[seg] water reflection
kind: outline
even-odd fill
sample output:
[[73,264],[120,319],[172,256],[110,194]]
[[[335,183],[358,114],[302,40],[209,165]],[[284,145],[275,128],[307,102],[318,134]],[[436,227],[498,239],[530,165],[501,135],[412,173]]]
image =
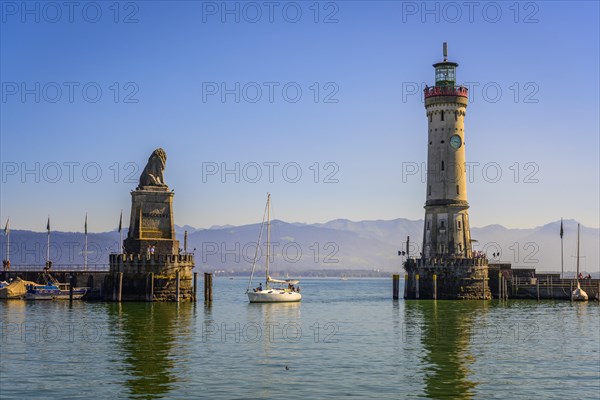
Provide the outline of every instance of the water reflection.
[[405,301],[405,329],[408,339],[419,339],[424,351],[421,365],[425,387],[425,396],[432,399],[451,398],[458,398],[465,399],[472,398],[477,384],[469,379],[474,358],[470,351],[470,342],[472,338],[474,320],[477,313],[486,309],[482,302],[416,301]]
[[146,398],[162,398],[174,388],[174,384],[180,375],[175,374],[173,370],[186,354],[182,349],[182,345],[191,335],[191,323],[193,311],[193,305],[189,303],[176,304],[172,303],[124,303],[109,305],[109,322],[122,352],[120,355],[121,369],[125,375],[124,384],[128,388],[131,397]]

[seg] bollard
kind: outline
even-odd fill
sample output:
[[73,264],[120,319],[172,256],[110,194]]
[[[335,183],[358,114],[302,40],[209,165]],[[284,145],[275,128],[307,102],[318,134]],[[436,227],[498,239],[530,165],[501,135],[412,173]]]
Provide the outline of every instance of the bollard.
[[573,280],[571,280],[570,283],[570,301],[572,304],[573,300]]
[[121,302],[122,300],[122,292],[123,276],[123,272],[119,272],[118,274],[118,278],[117,297],[117,302]]
[[147,284],[146,291],[146,301],[151,302],[153,301],[154,281],[154,274],[155,273],[151,272],[147,274],[147,281],[146,286]]
[[436,300],[437,300],[437,275],[435,274],[433,274],[433,299]]
[[408,283],[408,274],[405,274],[404,279],[404,299],[408,298],[407,297]]
[[197,298],[197,272],[194,272],[193,275],[193,301],[196,302]]
[[502,274],[500,271],[498,274],[498,299],[501,300],[502,300],[502,280]]
[[176,272],[176,295],[175,293],[176,300],[174,301],[179,302],[180,300],[180,272],[178,269]]
[[393,274],[393,299],[396,300],[399,298],[399,275],[397,274]]
[[419,296],[419,281],[420,277],[419,274],[416,274],[415,279],[416,277],[416,293],[415,298],[417,299],[421,298]]
[[204,298],[205,302],[212,302],[212,274],[210,273],[204,273]]
[[485,273],[482,277],[482,281],[483,295],[483,300],[486,300],[486,288]]
[[74,277],[72,274],[68,277],[70,278],[69,295],[69,301],[73,301],[74,283]]

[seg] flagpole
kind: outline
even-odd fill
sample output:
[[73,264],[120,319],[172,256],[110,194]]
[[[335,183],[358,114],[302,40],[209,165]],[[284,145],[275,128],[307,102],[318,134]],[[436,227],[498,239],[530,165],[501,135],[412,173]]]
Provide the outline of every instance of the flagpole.
[[48,216],[47,231],[47,248],[46,261],[49,262],[50,260],[50,220]]
[[84,260],[84,270],[87,271],[88,257],[88,245],[87,226],[87,214],[86,212],[85,223],[85,241]]
[[7,219],[6,229],[7,237],[6,257],[7,262],[10,262],[10,230],[9,219]]
[[561,217],[561,228],[560,232],[561,244],[561,279],[565,278],[564,277],[564,266],[563,247],[563,233],[564,235],[563,226],[563,222]]
[[122,229],[122,212],[123,210],[121,209],[120,219],[119,226],[120,241],[119,244],[119,254],[122,254],[123,252],[123,248]]

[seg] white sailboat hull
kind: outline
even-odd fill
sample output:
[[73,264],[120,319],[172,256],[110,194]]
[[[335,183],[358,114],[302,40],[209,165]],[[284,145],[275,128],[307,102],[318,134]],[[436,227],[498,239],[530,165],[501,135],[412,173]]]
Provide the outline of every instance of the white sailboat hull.
[[586,292],[582,289],[579,287],[573,291],[572,296],[574,301],[586,301],[588,300],[588,296]]
[[250,303],[271,303],[294,302],[300,302],[302,297],[300,293],[284,289],[267,289],[269,290],[255,291],[251,291],[247,293],[248,297]]

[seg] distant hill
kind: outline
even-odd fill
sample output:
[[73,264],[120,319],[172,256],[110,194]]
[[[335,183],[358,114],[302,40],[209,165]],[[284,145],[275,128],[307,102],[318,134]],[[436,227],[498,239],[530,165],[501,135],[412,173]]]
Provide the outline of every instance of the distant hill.
[[[272,251],[276,254],[271,263],[273,274],[300,274],[323,270],[331,271],[364,270],[379,272],[400,272],[401,259],[397,254],[398,250],[405,249],[406,237],[410,236],[411,255],[417,256],[421,250],[423,221],[403,219],[353,222],[348,220],[339,219],[321,224],[289,223],[277,220],[272,221]],[[512,229],[497,225],[472,228],[472,238],[477,240],[473,248],[486,252],[493,261],[511,262],[515,266],[534,267],[541,271],[560,271],[560,220],[537,227],[525,229]],[[260,223],[240,226],[223,226],[199,229],[188,226],[176,228],[176,233],[183,247],[183,231],[188,230],[188,251],[195,249],[197,267],[202,270],[223,271],[230,273],[245,273],[250,270],[255,253]],[[43,232],[11,230],[11,261],[13,265],[42,265],[45,259],[47,234]],[[83,233],[61,232],[51,232],[51,257],[55,265],[70,264],[83,264],[83,249],[84,237]],[[108,253],[119,250],[119,232],[107,232],[88,234],[89,264],[108,264]],[[581,226],[581,270],[591,273],[599,272],[599,254],[600,230]],[[573,220],[564,220],[564,256],[565,271],[575,270],[576,229],[578,223]],[[1,253],[4,259],[6,251],[6,239],[3,235]],[[260,269],[264,263],[265,249],[263,245],[263,256],[260,261]],[[500,257],[493,258],[492,253],[500,253]],[[267,237],[264,231],[263,240]]]

